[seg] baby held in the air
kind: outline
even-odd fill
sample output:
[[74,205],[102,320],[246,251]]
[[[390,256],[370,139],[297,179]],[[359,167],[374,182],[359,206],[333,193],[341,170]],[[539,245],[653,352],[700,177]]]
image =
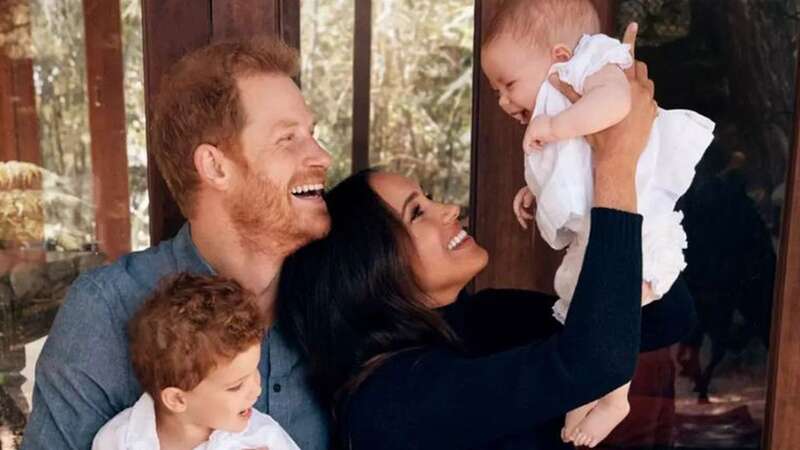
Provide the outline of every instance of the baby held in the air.
[[[526,184],[514,198],[514,210],[522,223],[526,215],[525,206],[536,200],[536,224],[544,240],[555,249],[566,248],[566,254],[557,271],[554,283],[559,299],[554,308],[554,317],[563,322],[567,316],[588,240],[592,190],[592,167],[591,148],[583,137],[614,125],[626,116],[630,107],[630,90],[624,70],[633,64],[629,46],[600,33],[598,15],[589,0],[520,0],[504,2],[484,36],[481,65],[493,88],[498,91],[500,107],[508,114],[527,126],[523,143]],[[667,292],[685,266],[683,250],[687,245],[680,212],[675,211],[676,202],[688,189],[694,176],[696,165],[713,138],[714,122],[689,110],[659,110],[649,141],[638,162],[636,180],[638,211],[644,217],[642,230],[643,264],[642,305],[657,300]],[[604,439],[628,413],[628,383],[598,400],[568,412],[562,434],[563,440],[592,447]],[[553,72],[582,97],[573,104],[546,80]]]

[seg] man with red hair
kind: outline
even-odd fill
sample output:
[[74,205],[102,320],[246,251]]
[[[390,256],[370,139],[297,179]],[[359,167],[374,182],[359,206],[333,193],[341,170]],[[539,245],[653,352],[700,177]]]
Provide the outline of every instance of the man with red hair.
[[306,383],[306,369],[296,349],[289,344],[274,323],[274,301],[279,270],[285,257],[303,244],[326,235],[331,222],[322,196],[330,156],[314,138],[314,119],[293,79],[299,69],[297,52],[275,39],[254,38],[246,40],[216,43],[187,54],[165,75],[154,109],[151,150],[171,192],[188,221],[175,237],[146,250],[126,255],[111,265],[84,274],[73,284],[56,319],[37,364],[32,414],[23,439],[22,449],[88,449],[99,428],[122,410],[132,406],[143,393],[131,366],[125,325],[164,276],[181,272],[205,275],[217,274],[234,279],[254,295],[270,326],[261,348],[259,369],[264,387],[254,407],[274,417],[304,450],[323,450],[328,446],[327,418]]

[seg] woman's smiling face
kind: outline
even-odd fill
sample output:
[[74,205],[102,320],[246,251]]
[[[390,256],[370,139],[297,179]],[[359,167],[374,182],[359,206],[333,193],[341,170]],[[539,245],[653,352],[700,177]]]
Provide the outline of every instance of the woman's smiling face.
[[370,176],[370,186],[394,211],[404,224],[411,238],[413,248],[409,255],[411,267],[419,287],[433,303],[432,307],[442,306],[455,300],[458,293],[488,262],[488,253],[471,238],[461,226],[459,220],[460,207],[454,205],[439,203],[427,197],[417,183],[410,179],[396,174],[377,172]]

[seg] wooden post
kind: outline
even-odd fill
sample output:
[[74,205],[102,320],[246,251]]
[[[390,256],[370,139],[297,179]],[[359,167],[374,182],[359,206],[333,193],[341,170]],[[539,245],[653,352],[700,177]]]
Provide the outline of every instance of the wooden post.
[[16,139],[16,132],[15,107],[13,87],[13,66],[11,60],[0,52],[0,161],[9,161],[18,159]]
[[300,48],[300,21],[301,17],[300,0],[280,0],[280,10],[279,23],[280,35],[285,42],[292,47],[298,49]]
[[33,80],[33,61],[29,58],[12,59],[13,85],[12,90],[13,94],[15,115],[14,119],[16,132],[17,154],[17,160],[28,162],[42,166],[42,157],[39,140],[38,121],[36,110],[35,90]]
[[[211,38],[211,0],[197,0],[189,8],[184,0],[142,0],[143,42],[143,52],[145,79],[145,99],[146,115],[150,123],[153,114],[152,105],[157,93],[161,78],[168,68],[185,53],[209,43]],[[184,220],[161,175],[151,151],[153,145],[151,136],[148,132],[148,186],[151,242],[154,246],[162,240],[172,237],[180,227]]]
[[800,367],[800,328],[797,323],[800,319],[800,63],[796,73],[793,147],[788,162],[788,173],[786,181],[786,199],[782,214],[781,241],[777,268],[775,298],[771,332],[768,390],[763,448],[769,450],[795,450],[800,442]]
[[613,36],[615,29],[615,22],[617,6],[617,0],[591,0],[598,13],[603,33]]
[[29,58],[13,59],[0,54],[0,161],[9,161],[13,160],[28,162],[41,166],[42,162],[38,133],[38,118],[36,112],[32,62]]
[[351,163],[353,173],[369,167],[370,110],[371,72],[372,0],[356,0],[355,4],[353,64],[353,116]]
[[212,0],[212,40],[216,41],[254,34],[278,34],[280,30],[280,5],[278,0],[267,1],[259,0]]
[[[35,92],[33,80],[33,63],[24,43],[11,41],[0,44],[0,161],[23,161],[42,166],[42,158],[38,135],[38,118],[36,113]],[[0,0],[0,31],[9,26],[17,38],[24,40],[30,39],[30,18],[19,17],[20,12],[28,9],[19,10],[17,2],[6,0]]]
[[91,137],[91,153],[96,230],[97,239],[102,253],[112,260],[130,251],[131,232],[126,141],[126,123],[124,99],[120,0],[83,0],[85,30],[87,85],[89,105],[89,121]]

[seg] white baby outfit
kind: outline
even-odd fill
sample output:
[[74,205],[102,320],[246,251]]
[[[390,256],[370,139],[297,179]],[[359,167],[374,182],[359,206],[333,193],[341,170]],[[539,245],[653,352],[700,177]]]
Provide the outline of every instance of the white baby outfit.
[[[685,266],[683,251],[686,246],[686,236],[681,225],[682,213],[674,211],[677,200],[689,188],[695,172],[694,168],[713,139],[714,122],[692,111],[659,109],[647,146],[638,162],[636,178],[638,209],[644,218],[642,232],[643,260],[643,280],[650,282],[654,297],[642,300],[644,304],[662,297],[669,289]],[[563,323],[576,286],[588,240],[590,211],[592,203],[592,166],[591,149],[583,137],[548,143],[542,150],[525,155],[525,180],[537,199],[536,222],[542,236],[554,249],[568,248],[565,257],[557,271],[554,284],[559,298],[553,308],[555,317]],[[550,72],[556,72],[561,80],[571,85],[577,93],[584,94],[584,80],[608,64],[614,64],[624,69],[633,64],[629,46],[602,34],[583,36],[569,61],[552,65]],[[543,114],[554,116],[571,106],[570,101],[546,81],[541,86],[533,113],[533,117]]]
[[[92,450],[160,450],[159,442],[156,430],[156,419],[153,399],[146,392],[132,407],[125,409],[104,425],[94,438]],[[233,450],[254,449],[285,450],[299,450],[298,446],[281,426],[269,416],[252,408],[252,414],[245,430],[239,433],[234,433],[218,430],[211,433],[209,440],[194,448],[194,450]]]

